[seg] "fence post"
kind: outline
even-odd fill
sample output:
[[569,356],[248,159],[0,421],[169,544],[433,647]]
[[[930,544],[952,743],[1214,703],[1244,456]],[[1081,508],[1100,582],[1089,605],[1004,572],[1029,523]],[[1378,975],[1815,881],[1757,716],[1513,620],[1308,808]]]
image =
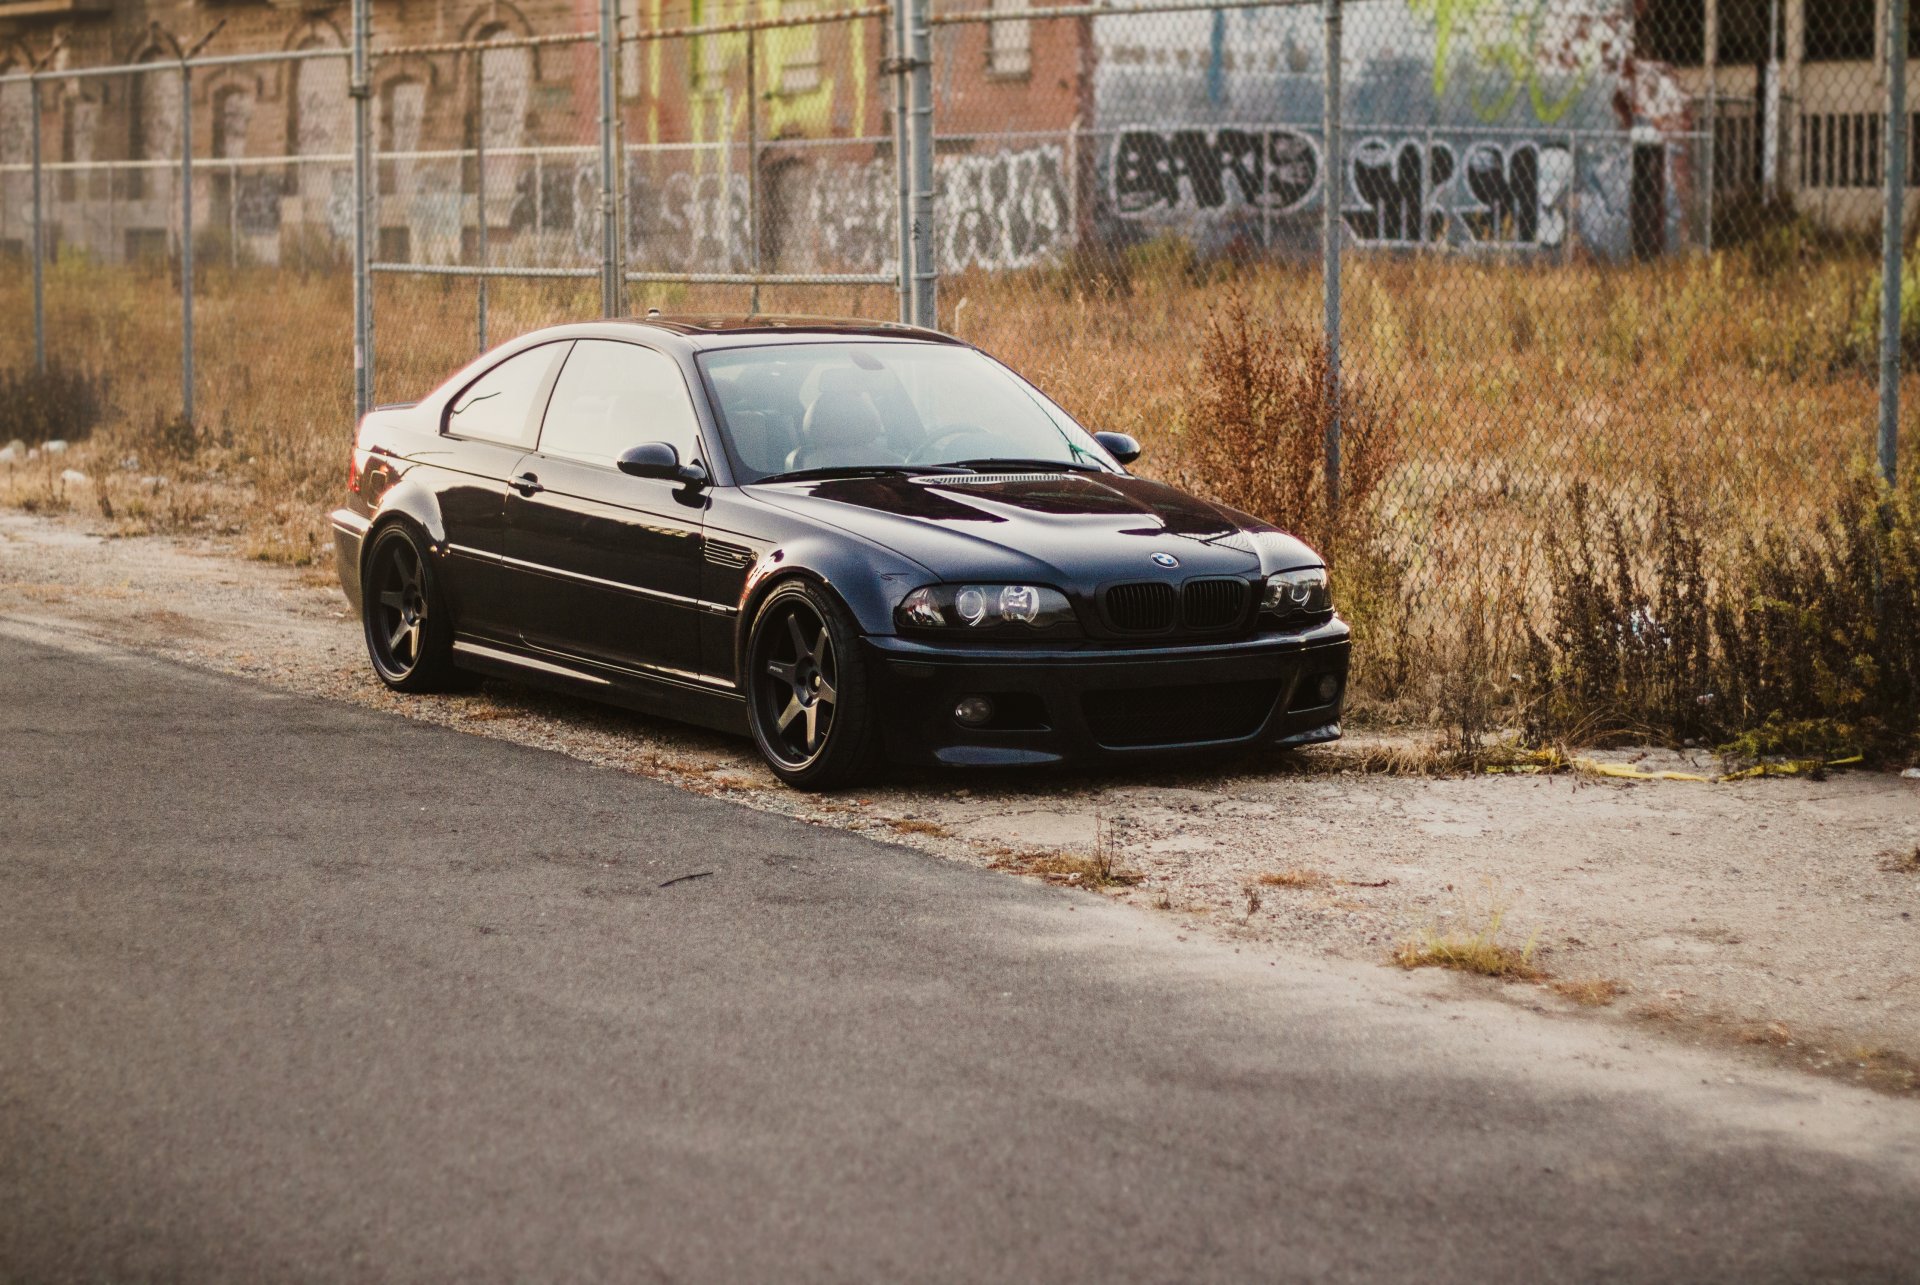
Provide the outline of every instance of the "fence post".
[[1887,105],[1883,263],[1878,444],[1879,470],[1889,486],[1895,481],[1899,404],[1904,234],[1903,225],[1907,155],[1906,73],[1909,14],[1908,0],[1890,0],[1886,53]]
[[36,369],[43,376],[46,372],[45,320],[44,313],[44,256],[42,172],[41,109],[38,80],[30,78],[28,82],[30,101],[29,126],[31,134],[32,267],[33,313]]
[[353,261],[355,404],[356,422],[371,410],[374,384],[373,307],[369,261],[369,227],[371,192],[369,154],[371,136],[369,127],[370,85],[369,53],[371,0],[353,0],[349,94],[353,101]]
[[913,148],[912,185],[912,230],[914,265],[912,281],[913,323],[926,328],[937,328],[937,267],[934,251],[934,129],[931,84],[931,39],[929,17],[930,0],[906,0],[912,121],[909,131]]
[[896,169],[896,200],[899,318],[902,323],[911,324],[915,319],[912,278],[914,261],[912,208],[912,162],[909,134],[909,41],[907,33],[909,0],[890,0],[890,56],[882,67],[893,76],[893,126]]
[[1326,176],[1323,185],[1323,274],[1324,340],[1327,350],[1326,386],[1325,483],[1329,529],[1338,512],[1340,496],[1341,442],[1341,266],[1342,234],[1340,205],[1344,187],[1341,102],[1343,32],[1340,0],[1324,0],[1325,54],[1326,69],[1323,107],[1324,163]]
[[[483,87],[479,94],[480,108],[475,130],[476,248],[479,266],[484,269],[490,265],[488,221],[486,204],[487,196],[484,95]],[[477,278],[476,300],[478,353],[487,350],[488,311],[488,278],[483,274]],[[473,84],[483,86],[484,66],[484,50],[475,50],[473,57],[474,65]]]
[[623,284],[615,252],[619,233],[616,200],[616,169],[618,157],[615,141],[615,117],[618,110],[615,87],[615,64],[619,37],[615,0],[600,0],[599,11],[598,43],[600,82],[600,118],[602,246],[602,310],[604,316],[613,317],[622,312]]
[[181,248],[180,252],[182,303],[183,418],[188,427],[195,423],[194,406],[193,230],[191,66],[183,59],[180,69],[180,117],[182,148],[180,176],[181,180]]
[[750,28],[746,33],[746,111],[748,171],[747,176],[747,228],[750,269],[755,278],[751,287],[749,316],[758,315],[761,307],[761,286],[759,280],[761,266],[758,185],[759,156],[757,47],[758,32]]

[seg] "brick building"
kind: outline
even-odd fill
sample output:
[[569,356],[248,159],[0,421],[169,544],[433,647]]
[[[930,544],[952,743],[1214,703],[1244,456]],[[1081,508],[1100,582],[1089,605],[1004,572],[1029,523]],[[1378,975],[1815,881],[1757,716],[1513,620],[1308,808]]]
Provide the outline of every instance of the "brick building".
[[[971,0],[1010,21],[935,25],[937,251],[943,271],[1039,264],[1077,245],[1111,249],[1171,232],[1207,248],[1309,252],[1330,199],[1357,245],[1612,257],[1673,251],[1702,241],[1709,198],[1724,203],[1762,177],[1835,224],[1871,221],[1878,174],[1878,80],[1867,54],[1885,16],[1878,0],[1492,0],[1471,12],[1429,0],[1349,0],[1346,9],[1347,144],[1338,173],[1327,173],[1318,118],[1325,71],[1317,5],[1051,20],[1019,18],[1027,0]],[[869,17],[759,33],[734,32],[626,42],[618,57],[625,262],[633,269],[887,272],[897,241],[885,19]],[[596,0],[375,0],[375,60],[376,252],[380,260],[451,264],[489,262],[576,266],[598,260],[597,56],[591,42],[450,52],[418,47],[593,30]],[[49,240],[108,260],[166,252],[179,232],[180,53],[215,29],[207,53],[344,49],[349,6],[288,0],[0,0],[0,72],[51,54],[54,70],[131,62],[162,68],[142,76],[52,78],[41,85]],[[201,69],[191,79],[196,223],[225,252],[263,262],[342,254],[349,222],[351,109],[342,57]],[[627,33],[837,9],[841,0],[619,0]],[[25,239],[26,88],[0,87],[0,208],[0,247]],[[1779,39],[1755,44],[1752,15],[1772,10]]]

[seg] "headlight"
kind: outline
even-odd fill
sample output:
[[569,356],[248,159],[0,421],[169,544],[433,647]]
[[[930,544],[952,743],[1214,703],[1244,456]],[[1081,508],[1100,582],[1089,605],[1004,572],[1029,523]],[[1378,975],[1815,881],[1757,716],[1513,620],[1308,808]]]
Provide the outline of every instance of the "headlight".
[[1263,612],[1279,616],[1314,615],[1324,614],[1332,610],[1328,573],[1324,567],[1279,572],[1267,578],[1261,608]]
[[911,591],[898,606],[895,617],[902,627],[917,629],[988,629],[1006,626],[1022,626],[1038,631],[1072,623],[1075,617],[1066,596],[1053,588],[1016,584],[929,585]]

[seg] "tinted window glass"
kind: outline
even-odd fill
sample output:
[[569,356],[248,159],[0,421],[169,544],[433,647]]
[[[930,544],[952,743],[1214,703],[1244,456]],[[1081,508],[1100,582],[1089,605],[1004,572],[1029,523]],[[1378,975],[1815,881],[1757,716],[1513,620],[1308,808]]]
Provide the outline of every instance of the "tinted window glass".
[[497,365],[457,396],[449,409],[445,431],[451,434],[524,447],[531,446],[533,434],[533,402],[561,345],[545,344],[523,352]]
[[940,343],[856,342],[772,345],[705,353],[699,359],[711,382],[719,415],[745,480],[816,468],[929,465],[998,458],[1110,467],[1107,456],[1065,412],[1005,367],[973,350]]
[[680,368],[667,356],[637,345],[605,340],[578,341],[566,362],[549,403],[539,445],[542,452],[611,465],[628,449],[645,443],[664,442],[674,445],[684,463],[701,457],[695,415]]

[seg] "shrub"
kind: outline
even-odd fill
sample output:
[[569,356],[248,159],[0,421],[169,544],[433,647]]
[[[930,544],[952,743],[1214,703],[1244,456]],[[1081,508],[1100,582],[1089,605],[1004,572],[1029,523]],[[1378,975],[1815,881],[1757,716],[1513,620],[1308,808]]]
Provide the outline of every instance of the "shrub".
[[1342,427],[1339,513],[1329,513],[1326,483],[1326,437],[1331,409],[1327,389],[1328,352],[1321,335],[1296,322],[1254,323],[1245,300],[1237,296],[1209,318],[1176,477],[1182,485],[1297,534],[1322,550],[1366,548],[1373,532],[1372,500],[1397,457],[1397,426],[1385,403],[1352,376],[1343,381],[1339,403]]
[[43,373],[32,367],[0,371],[0,444],[17,438],[33,446],[51,440],[82,441],[102,422],[107,403],[104,380],[70,367],[52,365]]
[[1860,753],[1898,761],[1920,749],[1920,525],[1914,501],[1861,476],[1842,492],[1833,512],[1810,528],[1776,527],[1735,547],[1717,575],[1708,573],[1703,516],[1663,486],[1654,521],[1651,549],[1643,556],[1618,516],[1597,507],[1582,487],[1570,496],[1570,530],[1548,533],[1552,607],[1547,632],[1530,636],[1533,738],[1628,731],[1720,743],[1745,754]]

